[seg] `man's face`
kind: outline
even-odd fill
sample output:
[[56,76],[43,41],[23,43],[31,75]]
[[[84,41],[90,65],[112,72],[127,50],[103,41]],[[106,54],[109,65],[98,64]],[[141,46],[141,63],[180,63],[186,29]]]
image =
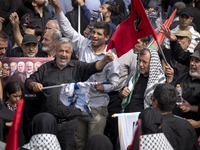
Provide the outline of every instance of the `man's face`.
[[31,62],[27,62],[26,65],[26,72],[28,73],[32,73],[33,71],[33,63]]
[[189,46],[191,42],[192,41],[189,41],[187,37],[185,37],[177,36],[177,40],[185,52],[185,49],[186,51]]
[[108,4],[104,4],[101,8],[100,7],[98,11],[102,13],[104,20],[107,16],[111,16],[111,13],[106,9],[110,6]]
[[13,71],[17,70],[17,64],[15,63],[11,63],[10,66],[10,70]]
[[43,51],[48,53],[49,52],[53,50],[55,46],[55,43],[52,38],[53,32],[51,31],[47,32],[46,32],[43,37],[42,44],[42,49]]
[[35,65],[36,72],[38,69],[42,64],[41,62],[37,62]]
[[6,63],[3,64],[3,69],[5,70],[9,70],[9,65]]
[[38,51],[38,44],[34,43],[29,43],[25,44],[22,44],[21,49],[22,47],[23,52],[25,57],[35,57]]
[[59,67],[63,68],[63,67],[67,66],[67,65],[71,58],[72,53],[71,48],[71,44],[69,43],[64,43],[60,44],[60,45],[56,51],[56,62],[58,66]]
[[133,49],[135,54],[138,54],[139,52],[140,51],[147,46],[146,45],[146,44],[141,41],[141,39],[138,39],[136,44],[134,48]]
[[199,59],[195,57],[191,57],[190,64],[190,71],[189,72],[191,77],[195,79],[198,78],[200,78],[200,59]]
[[149,52],[147,50],[145,55],[140,55],[139,58],[139,69],[140,73],[144,75],[144,77],[147,77],[149,75],[150,63],[150,59],[151,57]]
[[24,72],[25,64],[23,63],[18,63],[18,71],[20,72]]
[[53,21],[49,21],[49,23],[48,21],[45,27],[45,32],[44,30],[45,34],[47,30],[52,29],[58,29],[57,24],[57,23]]
[[0,60],[6,52],[8,45],[8,41],[1,41],[0,39]]
[[40,9],[40,7],[41,7],[45,7],[44,6],[46,2],[46,0],[34,0],[34,1]]
[[193,19],[193,17],[188,17],[188,16],[183,14],[183,16],[182,14],[179,18],[179,23],[180,27],[185,28],[187,28],[192,21]]
[[91,33],[91,38],[92,46],[97,47],[99,47],[105,44],[105,41],[107,41],[109,37],[107,36],[106,38],[104,34],[104,29],[102,29],[94,28],[92,34]]

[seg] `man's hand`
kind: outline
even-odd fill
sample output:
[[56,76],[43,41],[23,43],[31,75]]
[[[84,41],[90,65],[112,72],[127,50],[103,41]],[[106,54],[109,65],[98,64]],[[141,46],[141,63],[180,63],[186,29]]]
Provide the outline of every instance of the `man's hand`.
[[189,121],[191,125],[195,128],[200,128],[200,121],[196,121],[191,119],[187,119],[187,121]]
[[84,1],[82,0],[77,0],[77,3],[81,6],[85,5]]
[[102,60],[106,62],[107,63],[108,63],[114,60],[114,54],[113,56],[112,52],[108,52],[104,57]]
[[5,20],[5,18],[1,17],[0,16],[0,21],[2,24]]
[[18,15],[15,11],[13,14],[12,12],[9,18],[11,24],[14,25],[19,25],[20,24]]
[[176,41],[177,39],[175,35],[171,33],[170,29],[164,25],[161,25],[161,29],[163,29],[158,31],[162,33],[171,41]]
[[187,113],[187,112],[191,111],[191,106],[187,101],[183,99],[183,103],[179,106],[181,110],[183,113]]
[[49,0],[49,2],[48,0],[49,4],[53,6],[55,10],[56,13],[60,13],[62,10],[57,0]]
[[114,60],[114,55],[110,52],[108,52],[104,57],[104,58],[96,63],[96,68],[97,70],[101,70],[109,63]]
[[104,91],[104,87],[103,84],[98,84],[100,85],[95,85],[96,90],[99,91]]
[[10,127],[12,126],[13,122],[7,122],[6,121],[5,126]]
[[119,96],[122,98],[129,96],[130,92],[129,88],[127,87],[126,87],[120,92]]
[[35,92],[42,92],[43,85],[41,83],[35,82],[31,82],[28,87],[30,89],[34,91]]
[[165,72],[166,78],[167,79],[167,83],[171,83],[173,81],[174,73],[174,69],[168,64],[169,65],[165,65],[165,70],[164,68]]
[[86,39],[89,35],[90,33],[89,24],[86,29],[83,31],[84,37],[86,37]]

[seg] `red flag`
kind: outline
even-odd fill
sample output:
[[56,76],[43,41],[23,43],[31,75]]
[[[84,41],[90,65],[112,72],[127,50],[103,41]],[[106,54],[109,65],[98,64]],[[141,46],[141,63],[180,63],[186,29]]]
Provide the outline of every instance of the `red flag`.
[[131,4],[132,10],[131,15],[123,22],[119,25],[109,42],[108,46],[107,47],[107,51],[115,47],[118,58],[127,52],[136,45],[138,39],[151,35],[153,35],[155,40],[157,40],[157,36],[155,31],[150,22],[147,16],[144,8],[142,2],[141,4],[141,0],[131,0]]
[[130,150],[139,150],[140,148],[140,136],[142,135],[141,126],[141,120],[140,118],[137,122],[137,127],[133,138],[132,143],[127,149]]
[[[171,27],[170,26],[173,20],[177,10],[175,9],[174,11],[169,18],[165,21],[164,25],[167,27]],[[165,37],[165,35],[160,32],[157,34],[158,42],[160,45],[161,45]],[[148,47],[149,47],[153,49],[158,49],[158,46],[155,39]]]
[[12,126],[10,128],[7,139],[6,144],[6,149],[4,150],[17,150],[18,148],[18,132],[21,120],[23,107],[24,105],[24,99],[22,99],[18,101],[17,105],[17,109],[16,109],[14,117]]

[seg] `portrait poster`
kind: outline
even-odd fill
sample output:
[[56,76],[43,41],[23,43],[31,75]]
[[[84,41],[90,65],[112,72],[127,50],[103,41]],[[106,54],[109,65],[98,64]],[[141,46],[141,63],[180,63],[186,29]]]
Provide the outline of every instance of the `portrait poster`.
[[25,57],[5,57],[3,58],[2,69],[5,71],[3,72],[7,72],[6,76],[5,78],[5,75],[3,79],[6,83],[11,81],[15,81],[19,82],[23,89],[24,89],[24,84],[26,79],[32,74],[43,64],[54,59],[55,58],[46,58],[38,57],[33,58]]

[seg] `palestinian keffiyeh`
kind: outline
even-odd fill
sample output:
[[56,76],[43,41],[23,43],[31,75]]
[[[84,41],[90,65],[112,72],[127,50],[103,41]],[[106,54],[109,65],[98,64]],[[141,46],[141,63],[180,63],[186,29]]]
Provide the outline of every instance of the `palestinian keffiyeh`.
[[33,135],[31,138],[29,143],[24,145],[23,148],[25,148],[31,150],[61,150],[61,149],[60,145],[56,136],[52,134],[35,134],[37,135]]
[[[151,106],[152,102],[151,101],[151,97],[154,91],[156,86],[161,83],[165,83],[166,80],[165,75],[162,68],[159,56],[157,50],[152,49],[148,48],[151,54],[150,65],[149,75],[148,80],[147,86],[144,95],[144,107],[145,109]],[[128,86],[131,92],[129,96],[124,98],[122,102],[122,108],[125,109],[125,108],[130,102],[133,90],[134,90],[134,87],[140,76],[139,70],[139,66],[137,64],[137,67],[135,71],[134,69],[133,76],[130,80]]]
[[164,133],[155,133],[157,134],[152,134],[142,135],[140,138],[140,150],[173,150],[173,148],[165,136]]
[[150,67],[148,80],[147,87],[144,94],[144,107],[145,109],[151,106],[152,104],[151,97],[155,89],[158,84],[165,83],[166,81],[165,75],[162,68],[159,56],[157,50],[151,49],[149,49],[151,54]]

